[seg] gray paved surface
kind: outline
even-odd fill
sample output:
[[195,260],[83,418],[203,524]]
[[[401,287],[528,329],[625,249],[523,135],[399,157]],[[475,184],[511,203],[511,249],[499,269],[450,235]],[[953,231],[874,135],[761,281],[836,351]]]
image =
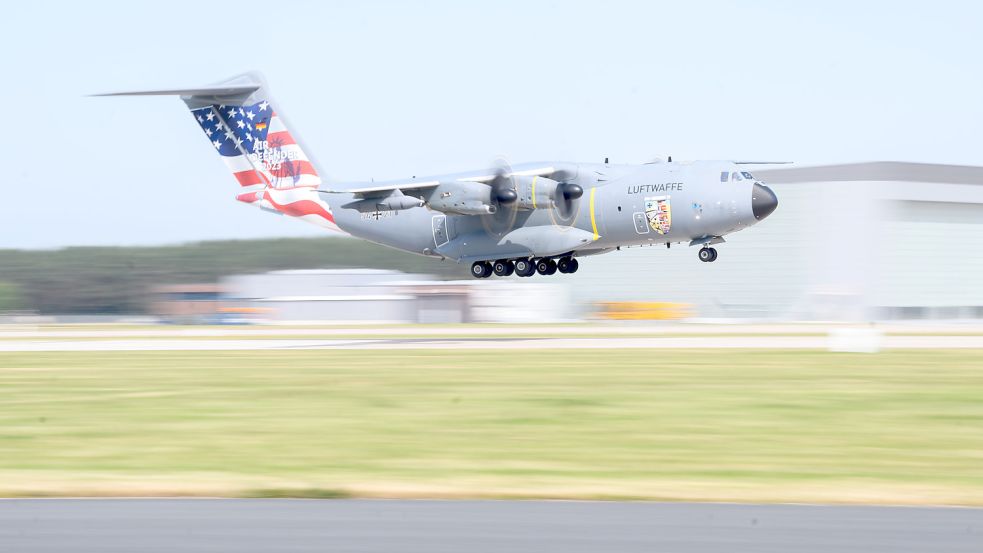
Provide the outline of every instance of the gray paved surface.
[[[830,346],[830,339],[824,336],[741,336],[623,338],[609,336],[597,338],[450,338],[355,339],[335,340],[313,339],[217,339],[203,340],[159,339],[120,339],[81,341],[65,340],[0,340],[0,352],[93,351],[250,350],[297,349],[499,349],[615,349],[638,348],[720,349],[825,349]],[[983,336],[886,336],[877,342],[878,347],[886,349],[983,349]]]
[[719,552],[825,552],[983,552],[983,509],[825,506],[566,502],[305,500],[0,500],[0,552],[137,552],[263,552],[288,551],[461,553],[466,552],[588,552],[623,553],[661,551],[686,553]]

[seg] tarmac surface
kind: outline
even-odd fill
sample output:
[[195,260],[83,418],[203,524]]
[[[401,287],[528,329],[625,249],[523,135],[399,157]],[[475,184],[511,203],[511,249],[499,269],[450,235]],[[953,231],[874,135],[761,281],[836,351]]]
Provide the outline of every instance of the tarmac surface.
[[273,326],[179,327],[162,326],[137,329],[102,327],[34,328],[0,327],[0,352],[223,350],[333,349],[623,349],[630,348],[727,349],[830,349],[836,351],[863,351],[885,349],[983,349],[983,326],[976,324],[887,325],[771,324],[631,324],[587,323],[571,325],[478,325],[435,326],[431,325],[302,327],[288,328]]
[[140,551],[145,552],[253,552],[290,551],[459,553],[464,552],[613,552],[624,553],[664,551],[683,553],[728,552],[822,553],[833,552],[894,552],[983,552],[983,509],[850,506],[514,501],[291,500],[250,499],[0,499],[0,551],[32,553],[71,551],[80,552]]
[[[193,351],[315,349],[455,349],[627,349],[631,348],[710,349],[837,349],[828,336],[710,336],[628,337],[611,336],[566,338],[548,337],[454,337],[339,339],[302,339],[218,338],[212,339],[128,338],[91,340],[67,339],[0,339],[0,352],[107,351]],[[885,336],[876,338],[872,345],[862,345],[859,349],[983,349],[983,336],[941,336]]]

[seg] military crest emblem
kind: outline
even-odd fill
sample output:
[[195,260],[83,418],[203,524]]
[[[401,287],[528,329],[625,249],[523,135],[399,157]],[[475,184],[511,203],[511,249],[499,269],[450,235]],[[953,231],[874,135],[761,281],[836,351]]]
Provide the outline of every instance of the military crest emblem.
[[665,235],[670,231],[671,225],[671,208],[669,196],[645,197],[645,209],[646,217],[651,228],[660,234]]

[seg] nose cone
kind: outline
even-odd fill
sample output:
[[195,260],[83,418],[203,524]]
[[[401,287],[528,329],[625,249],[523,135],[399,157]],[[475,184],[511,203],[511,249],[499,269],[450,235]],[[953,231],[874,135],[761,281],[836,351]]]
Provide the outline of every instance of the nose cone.
[[778,205],[778,199],[774,192],[768,187],[755,182],[752,192],[752,212],[756,220],[760,221],[774,212]]

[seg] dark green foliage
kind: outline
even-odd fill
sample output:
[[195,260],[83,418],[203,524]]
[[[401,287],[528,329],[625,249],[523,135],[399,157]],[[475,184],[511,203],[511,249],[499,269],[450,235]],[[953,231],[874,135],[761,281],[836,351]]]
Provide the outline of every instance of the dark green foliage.
[[331,237],[205,242],[181,245],[153,247],[74,247],[51,251],[0,250],[0,282],[9,283],[18,293],[18,307],[45,313],[125,314],[146,312],[150,298],[149,289],[158,285],[185,283],[211,283],[226,275],[284,269],[341,268],[365,267],[434,274],[441,278],[464,278],[468,268],[449,261],[440,261],[395,250],[359,240]]

